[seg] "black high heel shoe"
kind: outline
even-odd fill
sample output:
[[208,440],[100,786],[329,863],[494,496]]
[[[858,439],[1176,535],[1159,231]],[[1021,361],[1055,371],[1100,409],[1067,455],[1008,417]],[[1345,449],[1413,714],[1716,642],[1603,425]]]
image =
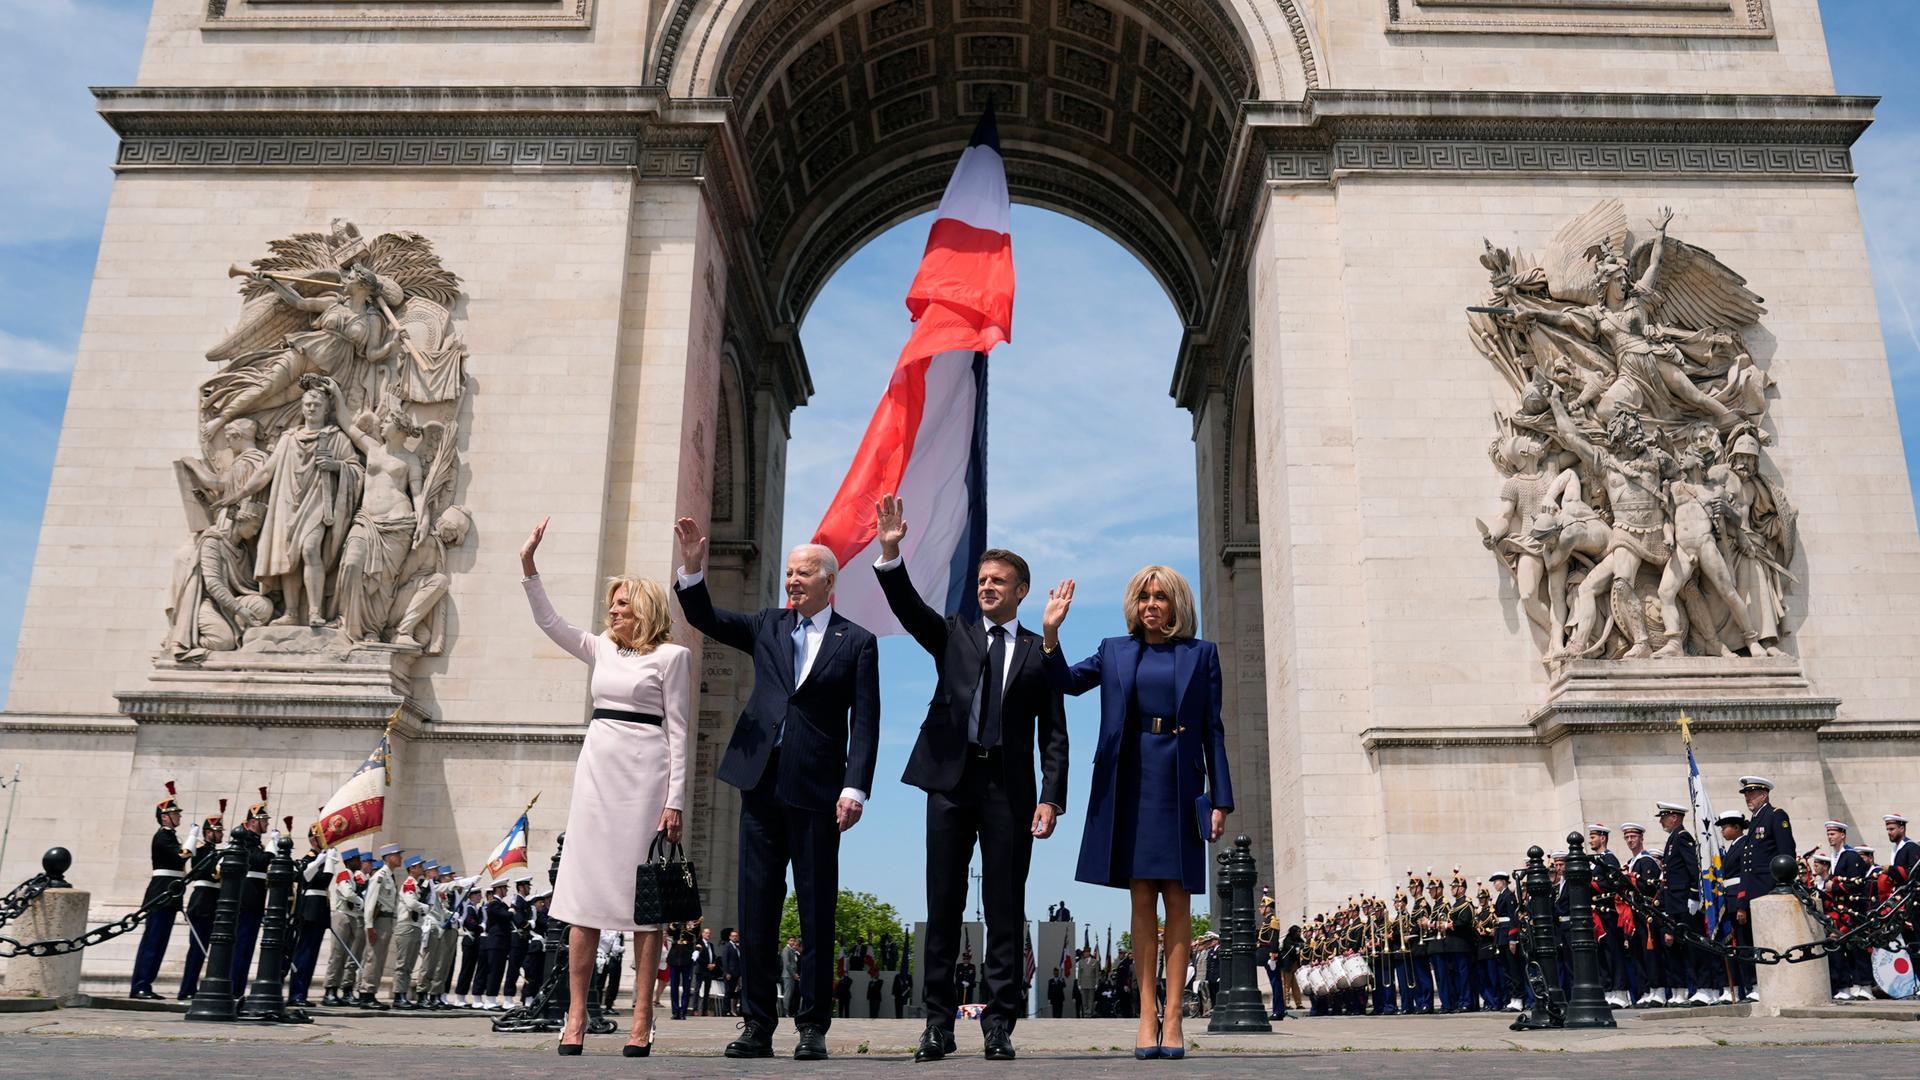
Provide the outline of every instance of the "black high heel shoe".
[[583,1043],[568,1043],[562,1042],[558,1044],[557,1051],[560,1056],[579,1056],[583,1054]]
[[641,1058],[650,1056],[651,1044],[639,1045],[628,1043],[622,1047],[622,1057]]

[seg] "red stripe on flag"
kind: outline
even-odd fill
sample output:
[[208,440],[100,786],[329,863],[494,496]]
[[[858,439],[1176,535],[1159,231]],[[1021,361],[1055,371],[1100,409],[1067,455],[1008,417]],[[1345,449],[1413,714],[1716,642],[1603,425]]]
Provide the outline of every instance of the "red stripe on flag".
[[354,803],[327,815],[320,823],[322,843],[327,846],[333,846],[342,841],[377,831],[381,826],[383,818],[384,794],[373,798]]
[[914,319],[922,319],[932,304],[942,303],[969,313],[978,336],[975,344],[928,350],[934,352],[958,347],[986,353],[997,343],[1010,340],[1015,278],[1009,235],[979,228],[954,218],[939,218],[932,225],[920,267],[906,298],[907,307]]

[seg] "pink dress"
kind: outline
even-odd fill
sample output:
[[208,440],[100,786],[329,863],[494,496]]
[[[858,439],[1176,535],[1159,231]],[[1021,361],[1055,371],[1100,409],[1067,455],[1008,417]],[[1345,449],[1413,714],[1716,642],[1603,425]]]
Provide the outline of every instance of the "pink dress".
[[605,930],[648,931],[659,927],[636,925],[632,917],[635,869],[645,860],[664,808],[684,809],[691,653],[683,646],[667,643],[646,654],[624,654],[605,634],[590,634],[567,623],[552,607],[538,576],[522,579],[536,623],[556,644],[589,665],[593,707],[662,716],[662,725],[591,718],[577,764],[565,833],[565,846],[551,906],[552,916],[571,924]]

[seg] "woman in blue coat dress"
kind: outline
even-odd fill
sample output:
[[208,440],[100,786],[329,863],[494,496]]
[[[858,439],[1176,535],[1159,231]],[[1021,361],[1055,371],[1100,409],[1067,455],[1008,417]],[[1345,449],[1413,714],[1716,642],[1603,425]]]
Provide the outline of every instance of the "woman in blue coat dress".
[[[1098,686],[1101,693],[1101,720],[1076,880],[1128,890],[1131,896],[1131,937],[1140,995],[1136,1057],[1183,1057],[1180,995],[1190,954],[1190,896],[1207,891],[1207,844],[1221,836],[1233,805],[1221,713],[1221,671],[1216,645],[1196,637],[1197,617],[1191,588],[1182,576],[1166,566],[1149,566],[1136,573],[1122,597],[1126,635],[1104,639],[1093,656],[1069,667],[1059,649],[1058,633],[1072,602],[1075,582],[1068,580],[1050,592],[1043,619],[1043,664],[1051,682],[1063,692],[1078,696]],[[1164,902],[1168,1007],[1160,1021],[1155,980],[1157,919]]]

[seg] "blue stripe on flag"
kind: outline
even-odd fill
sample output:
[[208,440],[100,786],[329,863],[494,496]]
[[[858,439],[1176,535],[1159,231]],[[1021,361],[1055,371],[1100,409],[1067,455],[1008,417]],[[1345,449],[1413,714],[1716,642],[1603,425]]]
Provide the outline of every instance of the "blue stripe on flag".
[[956,546],[950,566],[946,610],[954,612],[964,620],[977,620],[980,616],[976,586],[979,559],[987,545],[987,356],[983,353],[974,353],[973,368],[976,390],[973,428],[967,473],[968,519],[964,541]]

